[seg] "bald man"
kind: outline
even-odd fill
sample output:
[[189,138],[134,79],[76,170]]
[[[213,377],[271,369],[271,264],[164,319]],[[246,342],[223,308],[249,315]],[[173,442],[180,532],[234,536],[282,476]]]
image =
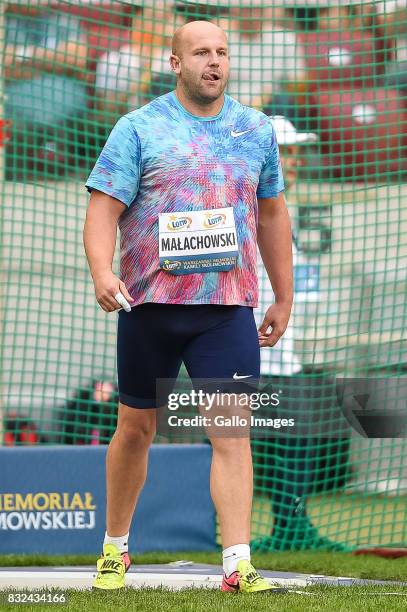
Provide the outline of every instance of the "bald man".
[[[219,397],[227,390],[246,398],[245,417],[249,416],[249,398],[260,372],[260,346],[274,346],[287,327],[292,303],[292,268],[291,229],[283,192],[284,187],[277,143],[270,119],[224,94],[230,70],[226,34],[213,23],[196,20],[175,31],[170,65],[178,80],[175,90],[122,117],[115,125],[85,185],[91,193],[84,230],[84,243],[98,303],[108,313],[119,309],[117,345],[119,400],[117,428],[107,452],[107,523],[102,555],[97,564],[98,573],[93,587],[100,589],[123,588],[125,574],[130,564],[128,552],[129,529],[138,497],[146,478],[148,449],[155,435],[157,402],[156,379],[176,379],[182,360],[192,380],[205,379],[217,393],[215,407],[224,409]],[[212,426],[207,434],[212,444],[211,493],[218,514],[222,538],[224,576],[221,590],[230,592],[285,591],[271,586],[251,565],[249,545],[253,481],[249,428],[216,431]],[[267,310],[258,331],[252,314],[258,298],[256,241],[274,291],[275,301]],[[121,234],[121,266],[119,278],[111,269],[118,223]]]

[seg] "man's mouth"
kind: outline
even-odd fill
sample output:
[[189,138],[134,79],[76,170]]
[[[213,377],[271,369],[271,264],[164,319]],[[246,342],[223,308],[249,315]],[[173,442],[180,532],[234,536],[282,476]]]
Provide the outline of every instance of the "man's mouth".
[[212,72],[208,73],[205,73],[202,78],[205,80],[213,81],[217,81],[220,80],[221,76],[218,73]]

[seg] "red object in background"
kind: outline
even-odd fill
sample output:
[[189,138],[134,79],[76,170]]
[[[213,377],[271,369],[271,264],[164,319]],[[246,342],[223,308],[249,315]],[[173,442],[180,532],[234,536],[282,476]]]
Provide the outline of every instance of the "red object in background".
[[313,89],[343,86],[346,88],[367,87],[373,86],[375,78],[384,73],[386,53],[375,38],[368,32],[356,31],[307,32],[300,35],[301,40],[305,50],[305,59]]
[[78,17],[83,21],[82,25],[86,28],[101,26],[104,24],[111,26],[120,26],[131,28],[132,17],[135,11],[141,12],[141,7],[137,5],[133,6],[129,3],[116,2],[100,0],[89,3],[67,4],[65,5],[59,2],[51,2],[51,8],[56,11],[69,13]]
[[353,555],[371,555],[378,556],[384,558],[395,559],[405,557],[407,556],[407,547],[384,547],[378,546],[376,547],[371,547],[361,548],[353,551]]
[[334,177],[355,177],[369,176],[373,179],[380,175],[392,173],[393,175],[407,170],[407,115],[405,104],[398,91],[375,88],[365,90],[343,91],[333,90],[323,91],[314,95],[313,103],[319,110],[318,129],[324,161],[324,165],[330,169]]
[[35,423],[29,419],[24,415],[19,415],[15,413],[10,413],[5,416],[4,446],[27,445],[35,445],[41,442],[40,436],[37,430]]
[[12,121],[10,120],[0,119],[0,146],[4,146],[10,139],[10,130],[12,125]]

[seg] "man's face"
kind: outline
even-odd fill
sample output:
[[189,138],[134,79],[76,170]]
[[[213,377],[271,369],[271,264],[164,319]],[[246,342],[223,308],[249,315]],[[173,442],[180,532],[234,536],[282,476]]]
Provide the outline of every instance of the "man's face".
[[297,178],[297,168],[303,165],[303,158],[300,154],[300,147],[297,145],[280,145],[279,148],[281,161],[285,183],[287,188],[288,188],[294,184]]
[[99,402],[107,402],[111,400],[114,389],[113,384],[107,381],[97,381],[95,384],[93,396],[94,401]]
[[171,55],[171,65],[178,76],[179,82],[190,98],[201,104],[211,103],[219,98],[223,93],[226,87],[229,75],[229,60],[226,37],[222,31],[195,36],[186,35],[182,42],[182,49],[179,56]]

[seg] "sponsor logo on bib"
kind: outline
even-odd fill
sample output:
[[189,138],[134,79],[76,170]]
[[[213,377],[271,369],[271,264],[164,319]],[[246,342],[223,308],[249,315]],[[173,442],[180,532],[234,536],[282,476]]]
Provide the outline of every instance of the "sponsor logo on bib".
[[175,231],[184,230],[190,227],[192,223],[192,219],[189,217],[180,217],[175,215],[171,215],[168,223],[167,224],[167,228],[171,231]]
[[181,262],[177,261],[164,260],[162,263],[162,269],[172,272],[181,268]]
[[205,228],[211,229],[220,225],[224,225],[226,221],[226,215],[221,213],[220,214],[214,213],[206,213],[206,219],[205,219],[203,224]]

